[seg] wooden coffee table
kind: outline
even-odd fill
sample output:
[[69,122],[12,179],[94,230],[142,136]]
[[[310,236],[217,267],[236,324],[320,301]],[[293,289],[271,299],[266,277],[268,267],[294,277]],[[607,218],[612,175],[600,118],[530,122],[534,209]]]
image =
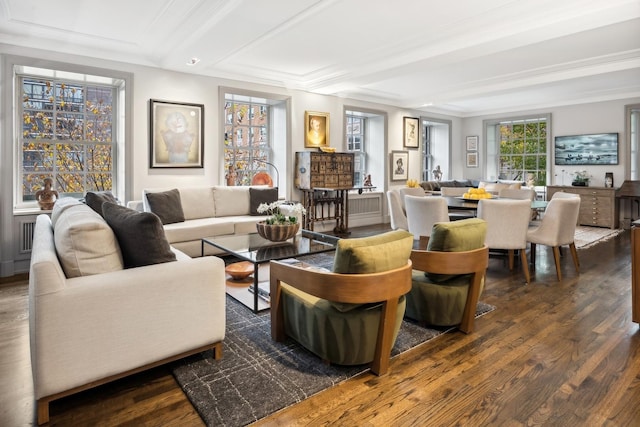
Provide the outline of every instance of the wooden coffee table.
[[261,237],[257,234],[218,236],[201,239],[201,252],[204,256],[205,245],[211,245],[239,259],[253,264],[253,282],[244,286],[238,281],[226,287],[226,293],[256,313],[269,308],[269,278],[268,265],[271,260],[280,260],[330,251],[334,250],[339,239],[338,237],[310,231],[304,229],[301,235],[297,235],[291,239],[283,242],[272,242]]

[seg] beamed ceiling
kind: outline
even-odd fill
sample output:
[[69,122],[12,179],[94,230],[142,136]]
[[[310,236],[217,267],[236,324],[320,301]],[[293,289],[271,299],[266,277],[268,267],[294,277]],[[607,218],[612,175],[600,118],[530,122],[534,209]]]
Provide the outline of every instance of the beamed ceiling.
[[[216,0],[0,0],[0,43],[125,62],[178,71],[263,84],[464,117],[640,96],[640,0]],[[196,66],[186,65],[193,57],[201,59]]]

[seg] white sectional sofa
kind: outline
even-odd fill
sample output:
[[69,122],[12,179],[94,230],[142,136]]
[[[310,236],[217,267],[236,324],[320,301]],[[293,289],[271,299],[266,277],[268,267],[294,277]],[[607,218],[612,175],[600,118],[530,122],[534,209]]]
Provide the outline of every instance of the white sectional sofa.
[[[105,215],[106,220],[88,206],[71,199],[57,200],[51,216],[39,215],[35,226],[29,281],[29,312],[31,355],[38,424],[48,422],[50,401],[127,375],[199,352],[213,348],[214,358],[220,358],[225,334],[225,277],[223,261],[216,257],[191,258],[169,246],[163,235],[162,225],[153,214],[137,212],[109,203],[109,216]],[[134,261],[127,259],[134,251],[142,252]],[[143,257],[156,256],[161,262],[156,264],[153,259]],[[136,215],[143,216],[144,221],[139,221]],[[101,208],[107,211],[107,202]]]
[[[212,186],[210,187],[185,187],[170,189],[144,189],[142,201],[129,202],[129,206],[158,214],[161,219],[165,216],[162,211],[168,205],[176,203],[175,192],[179,193],[179,203],[183,218],[171,211],[169,215],[178,221],[162,221],[167,239],[171,245],[192,257],[200,257],[202,251],[201,238],[225,235],[243,235],[257,232],[256,223],[268,217],[254,212],[259,203],[277,201],[277,188],[270,188],[262,186]],[[212,246],[206,245],[205,254],[220,254]],[[155,205],[151,201],[154,195],[158,196]],[[280,207],[283,211],[287,210],[287,205]],[[160,211],[156,208],[160,204]]]

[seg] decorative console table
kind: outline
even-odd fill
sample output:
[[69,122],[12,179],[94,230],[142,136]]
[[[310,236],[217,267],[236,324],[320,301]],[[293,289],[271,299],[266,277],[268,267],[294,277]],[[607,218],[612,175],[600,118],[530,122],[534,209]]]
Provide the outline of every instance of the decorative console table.
[[602,227],[607,227],[613,229],[618,228],[618,206],[615,188],[605,187],[585,187],[563,186],[547,186],[547,197],[550,201],[554,193],[559,192],[566,192],[580,195],[581,201],[578,224],[582,225]]
[[304,228],[313,231],[315,222],[329,220],[336,220],[334,231],[338,234],[348,234],[348,191],[354,189],[354,153],[332,153],[305,151],[296,153],[296,164],[294,182],[296,187],[303,192],[303,205],[307,211],[304,222]]

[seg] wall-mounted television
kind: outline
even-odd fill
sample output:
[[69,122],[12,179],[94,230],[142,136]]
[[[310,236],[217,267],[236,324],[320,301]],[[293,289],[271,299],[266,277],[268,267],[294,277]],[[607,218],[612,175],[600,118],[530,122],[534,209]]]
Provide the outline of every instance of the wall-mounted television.
[[562,136],[555,136],[555,165],[611,165],[619,163],[618,156],[618,133],[603,133],[601,134],[593,134]]

